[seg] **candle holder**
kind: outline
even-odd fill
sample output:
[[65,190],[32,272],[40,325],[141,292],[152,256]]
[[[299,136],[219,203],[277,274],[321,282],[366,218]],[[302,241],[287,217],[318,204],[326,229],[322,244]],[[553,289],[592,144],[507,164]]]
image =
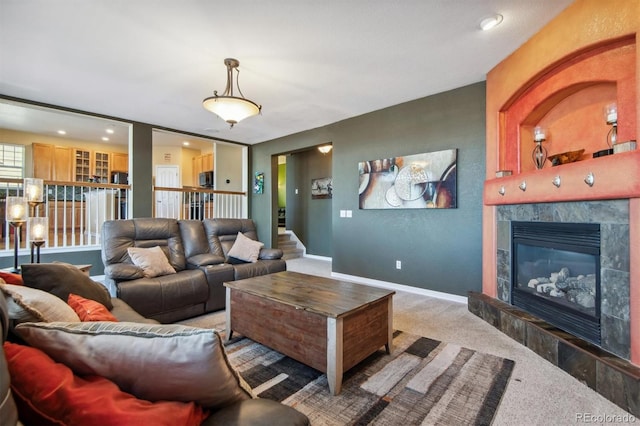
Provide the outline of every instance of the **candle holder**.
[[27,212],[28,206],[25,198],[23,197],[8,196],[6,199],[6,220],[14,229],[14,267],[12,271],[16,273],[19,272],[18,263],[18,253],[20,242],[21,229],[25,222],[27,217]]
[[39,205],[44,203],[44,186],[43,179],[35,178],[25,178],[23,186],[24,190],[24,195],[32,211],[31,216],[38,216],[37,212],[37,208]]
[[534,128],[534,141],[536,144],[532,153],[532,158],[535,165],[537,169],[542,169],[546,161],[547,157],[547,150],[542,144],[547,138],[545,129],[539,126]]
[[48,235],[48,217],[30,217],[27,222],[27,233],[31,242],[31,263],[34,263],[34,249],[37,255],[36,259],[36,263],[40,263],[40,248],[46,243]]
[[617,141],[617,103],[611,103],[605,107],[605,115],[606,123],[612,127],[607,134],[607,143],[610,148],[612,148],[616,145]]

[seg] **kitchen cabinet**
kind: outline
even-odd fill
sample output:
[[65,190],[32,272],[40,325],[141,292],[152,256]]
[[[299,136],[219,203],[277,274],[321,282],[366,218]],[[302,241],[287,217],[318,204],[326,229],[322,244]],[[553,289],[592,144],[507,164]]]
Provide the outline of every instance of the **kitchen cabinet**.
[[213,153],[209,153],[194,157],[192,158],[193,166],[193,178],[194,186],[198,186],[198,178],[200,173],[206,171],[214,171],[214,158]]
[[124,153],[114,152],[112,155],[112,159],[111,172],[121,172],[128,173],[128,154]]
[[60,232],[73,229],[78,231],[82,222],[84,219],[85,203],[81,201],[50,201],[47,203],[48,209],[49,227],[52,229],[56,229]]
[[95,177],[99,178],[99,182],[108,183],[110,176],[110,153],[98,151],[91,151],[79,149],[75,149],[74,159],[75,163],[74,178],[75,182],[88,182]]
[[72,164],[73,148],[62,146],[56,146],[51,144],[33,143],[32,148],[33,173],[34,177],[46,180],[68,181],[72,181]]

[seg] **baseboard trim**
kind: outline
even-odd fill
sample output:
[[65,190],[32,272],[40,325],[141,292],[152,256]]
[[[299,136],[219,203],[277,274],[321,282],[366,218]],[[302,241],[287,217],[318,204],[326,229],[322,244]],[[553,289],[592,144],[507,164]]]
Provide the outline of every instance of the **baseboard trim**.
[[333,272],[330,275],[335,278],[342,279],[359,283],[387,289],[394,290],[416,294],[454,302],[467,305],[467,297],[425,289],[399,284],[356,276]]

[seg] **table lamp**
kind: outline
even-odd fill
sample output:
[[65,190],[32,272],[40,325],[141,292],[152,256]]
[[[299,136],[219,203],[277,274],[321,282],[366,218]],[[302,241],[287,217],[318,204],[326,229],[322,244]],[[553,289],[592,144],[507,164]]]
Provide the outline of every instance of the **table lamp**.
[[34,248],[37,254],[36,263],[40,263],[40,247],[46,243],[48,235],[48,217],[29,217],[27,223],[27,231],[31,244],[31,263],[34,263]]
[[9,196],[6,199],[6,220],[14,229],[14,267],[12,271],[17,273],[19,271],[18,266],[18,253],[20,241],[20,231],[26,220],[27,217],[28,205],[25,197]]

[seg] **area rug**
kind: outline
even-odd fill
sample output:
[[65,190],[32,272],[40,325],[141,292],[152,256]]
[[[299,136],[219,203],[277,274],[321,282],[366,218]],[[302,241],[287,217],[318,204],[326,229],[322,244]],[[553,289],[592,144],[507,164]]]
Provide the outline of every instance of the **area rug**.
[[383,348],[344,374],[341,393],[336,396],[330,395],[326,375],[251,340],[241,336],[235,337],[226,347],[230,361],[259,397],[272,399],[294,407],[308,416],[312,425],[443,425],[489,425],[494,417],[514,367],[514,361],[428,338],[397,331],[394,335],[394,350],[390,356]]

